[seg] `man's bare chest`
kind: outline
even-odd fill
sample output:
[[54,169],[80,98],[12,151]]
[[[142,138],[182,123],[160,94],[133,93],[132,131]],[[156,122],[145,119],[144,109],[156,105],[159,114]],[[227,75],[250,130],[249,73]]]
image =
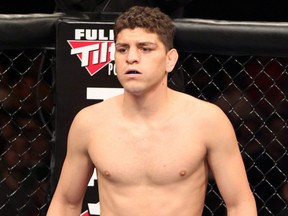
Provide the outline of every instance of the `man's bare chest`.
[[188,130],[182,129],[182,130],[169,127],[150,130],[146,130],[134,128],[128,129],[119,128],[109,132],[105,130],[95,136],[89,145],[89,153],[94,163],[99,174],[109,179],[121,182],[148,182],[161,183],[177,181],[182,178],[188,177],[198,170],[203,165],[203,161],[206,153],[204,144],[198,133],[188,133]]

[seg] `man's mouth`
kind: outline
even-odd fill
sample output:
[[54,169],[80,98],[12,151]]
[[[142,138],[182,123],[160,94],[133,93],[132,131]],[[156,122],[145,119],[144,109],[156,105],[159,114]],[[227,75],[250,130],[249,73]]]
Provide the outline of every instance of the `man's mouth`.
[[132,71],[127,71],[126,74],[141,74],[141,73],[135,70],[130,70]]

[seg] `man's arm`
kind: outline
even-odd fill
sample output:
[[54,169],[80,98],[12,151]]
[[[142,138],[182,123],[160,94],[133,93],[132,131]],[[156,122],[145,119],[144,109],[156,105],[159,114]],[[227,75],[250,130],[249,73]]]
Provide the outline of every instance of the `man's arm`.
[[81,114],[78,114],[75,118],[71,126],[68,137],[67,152],[65,160],[62,169],[59,181],[48,211],[47,216],[63,216],[67,215],[72,216],[79,216],[81,212],[83,198],[90,178],[93,172],[93,165],[89,157],[87,147],[87,143],[85,140],[85,125],[81,123],[85,121],[85,115]]
[[226,205],[228,216],[241,216],[245,215],[253,216],[257,215],[255,200],[250,188],[247,177],[246,172],[237,141],[234,130],[230,122],[224,113],[218,107],[214,107],[212,112],[210,112],[211,116],[207,123],[209,132],[207,150],[208,148],[208,161],[220,192]]

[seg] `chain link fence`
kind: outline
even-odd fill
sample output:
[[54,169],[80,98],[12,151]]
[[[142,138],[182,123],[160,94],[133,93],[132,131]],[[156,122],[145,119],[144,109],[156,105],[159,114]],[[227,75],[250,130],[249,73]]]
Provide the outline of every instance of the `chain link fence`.
[[[288,130],[287,126],[288,104],[287,98],[288,82],[288,58],[283,57],[240,55],[220,55],[205,53],[180,52],[180,60],[176,70],[169,76],[169,83],[171,87],[219,105],[226,113],[232,122],[237,134],[239,144],[244,160],[249,180],[257,202],[259,216],[277,215],[281,216],[288,215],[288,185],[287,181],[288,167]],[[53,97],[54,85],[55,49],[28,49],[0,49],[0,183],[0,216],[20,215],[24,216],[45,215],[50,199],[50,178],[53,167],[50,162],[53,157],[54,135],[54,101]],[[203,216],[209,216],[216,215],[225,216],[225,206],[212,176],[210,176]]]
[[[212,102],[221,107],[226,113],[232,122],[236,132],[246,167],[248,178],[255,196],[258,208],[258,214],[262,216],[271,215],[288,215],[288,185],[287,181],[288,167],[288,130],[287,126],[288,108],[287,94],[288,88],[288,58],[279,58],[258,56],[231,56],[202,54],[182,53],[182,58],[180,66],[177,72],[171,76],[170,83],[177,89],[181,89],[184,83],[184,92]],[[205,210],[203,215],[225,215],[225,206],[221,198],[216,185],[212,177],[211,178],[209,184],[206,200]],[[176,73],[181,73],[182,79],[178,78]],[[179,80],[185,81],[179,84]],[[173,81],[173,76],[177,77]]]
[[48,204],[48,191],[50,171],[50,164],[53,136],[53,98],[52,96],[54,85],[53,73],[55,52],[47,50],[0,50],[0,143],[1,147],[0,152],[0,166],[1,170],[0,183],[0,215],[4,216],[21,215],[45,215],[45,210]]

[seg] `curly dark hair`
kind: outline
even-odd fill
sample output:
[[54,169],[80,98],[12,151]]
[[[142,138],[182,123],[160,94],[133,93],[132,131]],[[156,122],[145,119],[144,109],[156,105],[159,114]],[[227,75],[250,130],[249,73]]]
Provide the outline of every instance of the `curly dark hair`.
[[127,28],[131,29],[138,28],[142,28],[147,29],[149,32],[158,34],[160,40],[165,46],[167,51],[173,48],[173,41],[176,29],[171,18],[167,15],[165,13],[161,12],[159,8],[155,8],[138,6],[134,6],[129,9],[118,17],[115,22],[114,28],[115,42],[117,39],[117,37],[120,31]]

